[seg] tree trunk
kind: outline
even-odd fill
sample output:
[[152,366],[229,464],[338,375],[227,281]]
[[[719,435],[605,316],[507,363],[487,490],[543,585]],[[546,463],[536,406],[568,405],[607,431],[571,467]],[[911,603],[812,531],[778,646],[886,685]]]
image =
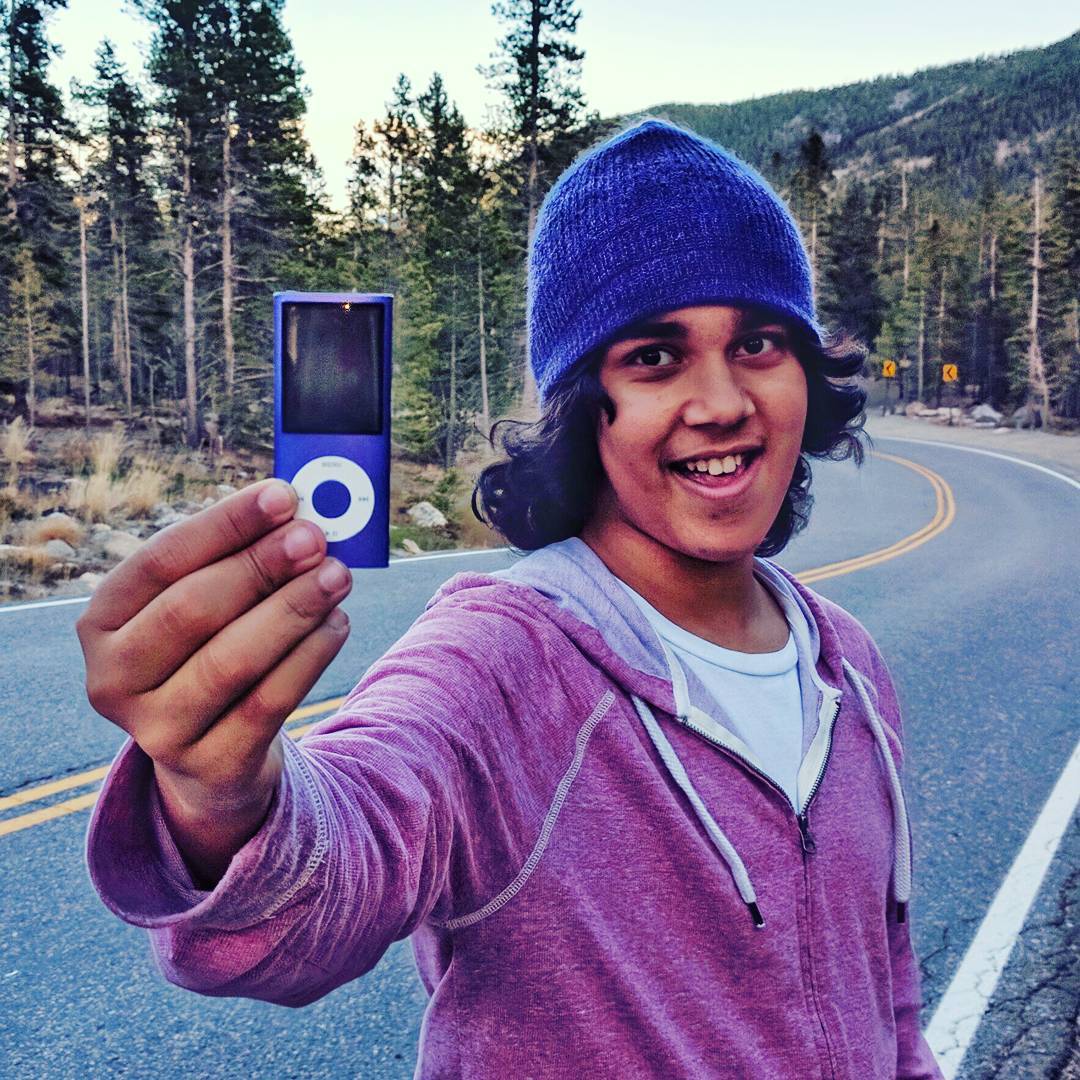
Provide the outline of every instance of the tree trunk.
[[926,297],[924,289],[920,289],[919,310],[918,354],[917,359],[917,401],[925,405],[924,396],[925,345],[925,305]]
[[116,221],[114,204],[110,203],[109,220],[110,245],[112,254],[113,288],[111,311],[111,348],[113,365],[122,386],[126,384],[124,365],[124,353],[123,344],[119,234]]
[[234,275],[231,222],[233,195],[231,184],[231,145],[233,130],[227,115],[224,124],[225,133],[222,142],[223,158],[222,237],[222,308],[225,369],[225,393],[227,409],[230,413],[233,400],[235,376],[235,347],[233,321],[234,293]]
[[36,415],[36,364],[32,310],[30,272],[29,267],[24,277],[24,305],[26,326],[27,346],[28,384],[27,404],[29,423],[32,428],[35,423]]
[[86,222],[87,198],[81,195],[76,199],[79,215],[81,308],[82,336],[82,348],[85,412],[85,424],[88,432],[90,427],[91,414],[89,336],[88,282],[87,249],[87,227]]
[[884,269],[888,208],[887,202],[883,199],[879,222],[877,250],[876,272],[879,277],[883,277]]
[[449,409],[444,460],[446,468],[451,468],[455,465],[456,451],[457,387],[457,349],[456,326],[456,272],[452,280],[452,285],[450,319],[451,337],[449,383]]
[[133,356],[131,347],[128,278],[128,265],[126,251],[126,222],[121,225],[120,236],[120,245],[122,337],[124,358],[124,389],[127,417],[131,418],[133,414],[132,385]]
[[14,36],[9,36],[7,111],[7,162],[6,189],[8,213],[10,219],[14,221],[17,214],[16,189],[19,181],[17,157],[15,90],[15,45]]
[[997,235],[992,229],[990,239],[989,303],[987,317],[988,342],[987,365],[988,400],[992,406],[994,402],[994,365],[997,347],[996,320],[996,300],[997,296],[996,283]]
[[477,274],[479,322],[479,355],[481,386],[481,419],[482,431],[486,439],[489,435],[490,423],[489,391],[488,386],[486,354],[485,299],[482,272],[482,251],[478,253]]
[[182,300],[185,371],[185,395],[186,445],[192,449],[198,448],[200,436],[198,410],[196,357],[195,274],[193,214],[191,208],[192,192],[192,139],[190,122],[185,119],[183,132],[181,229],[183,290]]
[[906,169],[902,168],[902,215],[904,226],[903,285],[905,296],[908,288],[910,272],[910,253],[909,249],[910,235],[908,208],[908,193]]
[[1042,407],[1043,424],[1047,427],[1051,426],[1050,394],[1044,360],[1038,340],[1039,299],[1040,287],[1042,218],[1041,213],[1041,172],[1036,168],[1034,180],[1034,227],[1032,273],[1031,300],[1029,317],[1028,390],[1029,415],[1037,397]]
[[[526,134],[527,141],[526,148],[528,164],[526,181],[527,203],[527,249],[531,247],[537,221],[539,204],[539,178],[537,120],[540,79],[540,33],[542,22],[542,0],[531,0],[531,36],[529,52],[530,79],[529,102],[529,117]],[[527,332],[525,338],[525,367],[523,383],[523,406],[531,413],[539,408],[539,391],[532,368]]]
[[946,284],[947,268],[943,267],[939,291],[939,300],[936,349],[938,362],[937,393],[936,407],[940,407],[944,384],[940,366],[945,363],[944,352],[944,333],[946,302]]

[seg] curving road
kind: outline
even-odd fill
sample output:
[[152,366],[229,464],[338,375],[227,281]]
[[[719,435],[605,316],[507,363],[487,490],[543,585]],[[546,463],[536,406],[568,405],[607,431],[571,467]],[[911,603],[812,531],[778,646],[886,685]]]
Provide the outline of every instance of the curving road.
[[[916,844],[915,940],[924,967],[925,1019],[952,1077],[1057,1077],[1075,1038],[1080,979],[1076,956],[1080,829],[1068,822],[1080,788],[1058,792],[1035,827],[1078,742],[1077,677],[1080,649],[1075,538],[1080,534],[1080,489],[1061,478],[993,456],[880,438],[878,455],[857,472],[849,463],[816,465],[814,523],[778,560],[861,618],[888,658],[907,715],[908,777]],[[81,656],[73,628],[82,603],[0,607],[0,738],[0,1076],[410,1077],[424,1000],[407,943],[396,944],[374,972],[300,1011],[255,1002],[201,998],[163,983],[152,969],[144,932],[115,921],[92,893],[82,862],[87,805],[122,737],[85,702]],[[508,564],[509,554],[494,552],[401,562],[384,571],[361,571],[347,601],[353,635],[308,699],[324,703],[349,691],[365,667],[402,633],[440,582],[460,569],[485,570]],[[1029,911],[1017,892],[1026,884],[1035,897]],[[963,993],[970,971],[975,991]]]

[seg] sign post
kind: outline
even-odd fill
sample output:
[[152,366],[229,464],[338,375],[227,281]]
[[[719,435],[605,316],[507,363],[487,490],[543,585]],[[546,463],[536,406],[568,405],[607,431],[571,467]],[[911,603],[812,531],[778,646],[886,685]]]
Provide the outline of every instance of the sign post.
[[[896,377],[896,361],[887,359],[882,362],[882,374],[885,379],[893,381]],[[886,416],[886,408],[889,399],[891,382],[886,383],[885,395],[882,406],[882,416]]]
[[[957,382],[958,378],[958,365],[954,363],[944,363],[942,367],[942,379],[947,384],[952,384]],[[953,426],[952,404],[949,408],[948,426]],[[955,388],[954,395],[954,400],[957,396],[959,388]]]

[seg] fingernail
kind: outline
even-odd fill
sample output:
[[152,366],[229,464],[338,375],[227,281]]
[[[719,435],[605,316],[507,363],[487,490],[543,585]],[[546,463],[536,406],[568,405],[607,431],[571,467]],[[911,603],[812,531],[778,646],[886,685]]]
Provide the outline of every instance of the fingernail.
[[278,517],[292,509],[294,504],[292,489],[283,482],[276,482],[267,486],[259,495],[257,502],[261,510],[272,518]]
[[286,556],[292,560],[298,560],[308,557],[318,549],[318,543],[316,537],[310,529],[301,525],[296,525],[289,529],[283,541],[283,546]]
[[329,593],[333,593],[339,591],[351,580],[351,576],[343,564],[329,558],[317,574],[319,586]]

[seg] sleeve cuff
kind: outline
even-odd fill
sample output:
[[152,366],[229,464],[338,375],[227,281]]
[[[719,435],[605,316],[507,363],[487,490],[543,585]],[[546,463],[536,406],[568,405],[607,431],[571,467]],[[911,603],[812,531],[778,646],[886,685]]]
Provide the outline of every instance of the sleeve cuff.
[[285,768],[267,816],[259,831],[235,854],[218,886],[208,891],[196,887],[163,818],[151,760],[130,738],[112,763],[93,810],[86,839],[86,860],[91,881],[105,905],[126,923],[151,928],[187,923],[232,930],[262,921],[281,909],[309,882],[326,851],[326,814],[304,751],[286,736],[283,740]]

